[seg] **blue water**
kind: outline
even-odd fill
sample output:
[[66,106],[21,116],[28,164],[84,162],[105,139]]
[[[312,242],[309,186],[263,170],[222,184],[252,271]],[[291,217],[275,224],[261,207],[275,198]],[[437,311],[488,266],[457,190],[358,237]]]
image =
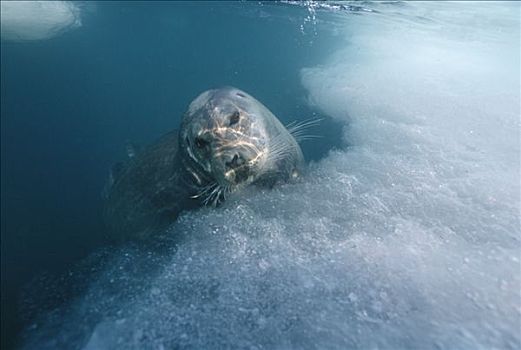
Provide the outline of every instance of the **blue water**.
[[[8,5],[3,1],[1,50],[2,348],[155,349],[184,348],[519,348],[521,340],[520,251],[520,56],[520,6],[516,3],[337,2],[333,3],[182,2],[28,3]],[[152,242],[114,246],[106,242],[101,217],[101,193],[111,165],[125,157],[125,142],[146,145],[177,126],[188,103],[203,90],[226,85],[240,87],[264,103],[285,123],[319,116],[325,119],[314,132],[322,137],[302,145],[310,166],[304,182],[263,191],[253,189],[219,207],[187,213]]]

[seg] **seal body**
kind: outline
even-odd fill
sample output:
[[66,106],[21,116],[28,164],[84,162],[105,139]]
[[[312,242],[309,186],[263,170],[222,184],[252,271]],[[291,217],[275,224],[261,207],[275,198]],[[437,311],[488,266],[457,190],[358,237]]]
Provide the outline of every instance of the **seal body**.
[[173,131],[165,135],[156,142],[133,156],[113,174],[111,184],[106,192],[104,216],[110,231],[118,238],[144,238],[174,221],[181,211],[208,205],[218,206],[231,193],[237,192],[249,185],[272,186],[279,182],[285,182],[299,177],[305,164],[302,152],[295,138],[267,108],[250,95],[236,88],[228,87],[203,92],[189,106],[183,118],[179,131]]
[[120,240],[131,238],[144,238],[174,221],[182,210],[198,207],[197,202],[190,198],[192,191],[188,179],[182,178],[188,174],[183,170],[178,151],[178,131],[172,131],[162,137],[154,143],[127,160],[126,164],[118,165],[112,172],[108,191],[105,196],[104,220],[109,230],[111,239]]

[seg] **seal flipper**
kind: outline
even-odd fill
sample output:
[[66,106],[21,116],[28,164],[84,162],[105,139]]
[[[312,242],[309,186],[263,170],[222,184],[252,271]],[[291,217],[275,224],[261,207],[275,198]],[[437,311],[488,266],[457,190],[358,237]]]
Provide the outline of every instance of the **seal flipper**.
[[129,159],[133,159],[135,157],[139,150],[134,143],[131,142],[127,140],[125,145],[126,149],[126,152]]
[[126,153],[129,160],[126,162],[118,162],[113,165],[109,173],[109,177],[107,182],[104,187],[102,193],[102,198],[107,199],[112,187],[117,181],[120,177],[124,171],[124,169],[128,166],[127,162],[133,161],[138,153],[138,149],[135,144],[127,140],[125,144]]
[[110,179],[112,182],[112,183],[116,182],[123,172],[125,165],[123,162],[116,162],[112,167],[110,174]]
[[110,173],[109,171],[109,176],[108,180],[103,189],[102,194],[103,199],[107,199],[111,189],[114,184],[119,178],[123,172],[126,165],[122,162],[118,162],[112,166]]

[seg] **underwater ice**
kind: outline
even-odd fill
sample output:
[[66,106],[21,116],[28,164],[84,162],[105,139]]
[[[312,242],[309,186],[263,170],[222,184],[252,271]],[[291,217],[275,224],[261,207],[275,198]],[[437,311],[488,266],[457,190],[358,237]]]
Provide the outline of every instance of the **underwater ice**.
[[[519,5],[510,3],[482,4],[407,4],[409,16],[350,16],[343,30],[350,42],[320,66],[303,69],[301,75],[311,103],[346,123],[345,138],[351,146],[347,150],[335,151],[311,168],[302,183],[264,191],[252,191],[225,204],[222,208],[186,213],[153,248],[128,246],[108,256],[86,292],[65,310],[57,310],[35,325],[26,344],[27,348],[142,349],[199,348],[302,349],[365,348],[520,348],[520,186]],[[418,22],[418,18],[434,18]]]
[[51,38],[68,29],[81,26],[80,11],[79,6],[69,1],[1,1],[1,35],[2,39],[18,41],[33,40],[41,40]]

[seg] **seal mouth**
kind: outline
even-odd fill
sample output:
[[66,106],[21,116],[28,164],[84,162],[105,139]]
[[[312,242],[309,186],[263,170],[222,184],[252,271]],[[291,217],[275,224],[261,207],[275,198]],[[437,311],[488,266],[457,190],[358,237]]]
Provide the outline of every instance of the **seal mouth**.
[[243,166],[238,168],[229,170],[224,173],[224,178],[228,184],[237,185],[247,182],[247,181],[250,177],[251,171],[250,173],[250,168],[246,166]]
[[252,182],[254,178],[254,170],[248,163],[241,159],[239,155],[235,153],[235,155],[226,159],[220,158],[216,159],[211,163],[210,167],[213,180],[206,185],[199,188],[199,192],[191,198],[201,198],[204,205],[208,205],[217,206],[225,200],[228,195]]
[[246,155],[240,152],[231,152],[226,154],[222,154],[220,157],[216,157],[215,169],[217,173],[216,180],[225,186],[236,186],[247,182],[253,176],[251,161]]

